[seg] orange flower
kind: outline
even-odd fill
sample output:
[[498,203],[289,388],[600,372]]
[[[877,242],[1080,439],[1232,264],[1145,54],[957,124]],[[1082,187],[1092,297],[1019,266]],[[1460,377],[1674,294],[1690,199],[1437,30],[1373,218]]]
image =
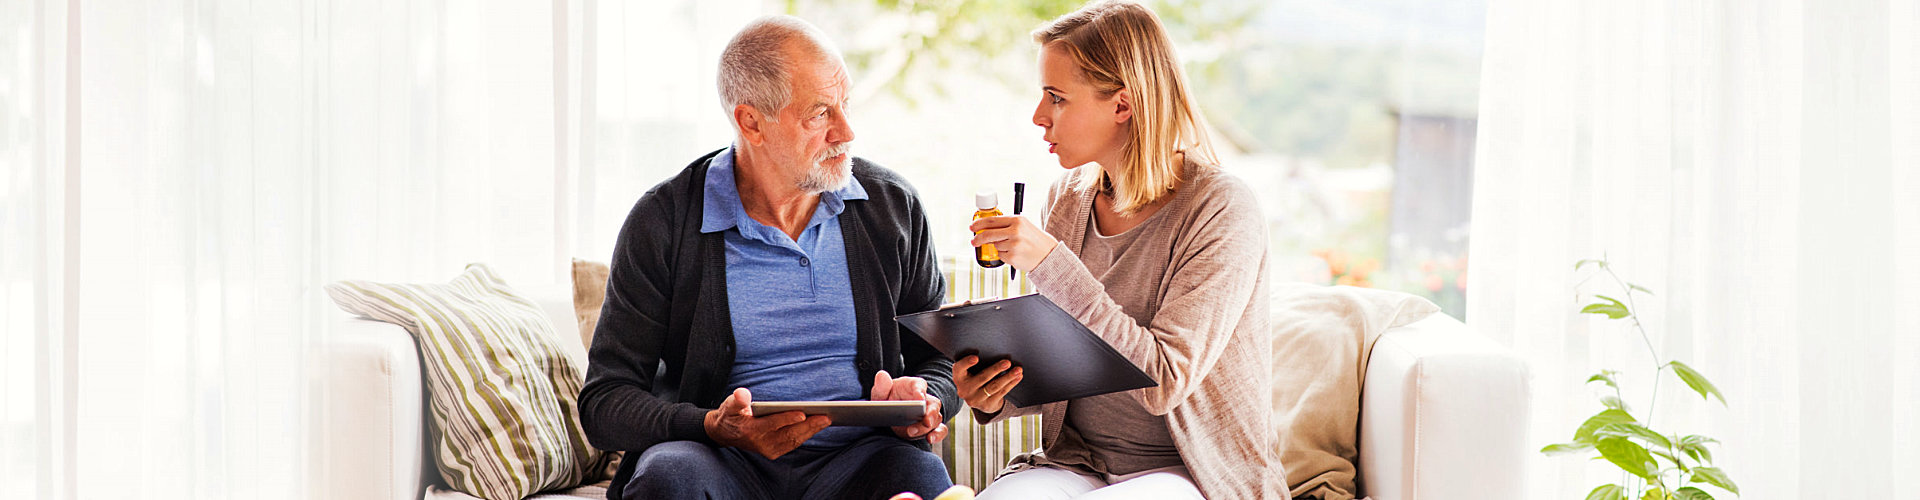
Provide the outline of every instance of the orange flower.
[[1335,276],[1347,274],[1348,270],[1348,261],[1346,253],[1336,250],[1324,257],[1328,265],[1329,271]]
[[1379,268],[1379,263],[1376,259],[1368,258],[1362,260],[1354,266],[1352,273],[1365,277]]

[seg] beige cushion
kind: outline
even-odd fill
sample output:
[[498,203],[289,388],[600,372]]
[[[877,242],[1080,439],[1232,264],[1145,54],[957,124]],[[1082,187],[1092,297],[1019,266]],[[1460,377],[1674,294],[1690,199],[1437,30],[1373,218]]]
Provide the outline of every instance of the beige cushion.
[[[587,351],[591,350],[593,337],[604,301],[609,270],[608,264],[578,259],[572,259],[572,275],[574,316],[583,348]],[[611,477],[618,468],[624,452],[616,451],[607,451],[611,455],[606,476]]]
[[572,259],[573,303],[581,341],[586,349],[591,350],[593,334],[596,328],[605,297],[609,268],[608,264],[578,259]]
[[556,342],[546,315],[532,302],[520,296],[483,264],[474,264],[448,284],[392,284],[347,280],[326,287],[342,310],[401,326],[414,336],[420,351],[428,388],[435,456],[440,473],[451,488],[485,499],[519,499],[541,491],[571,487],[604,479],[608,456],[588,445],[580,425],[576,405],[584,371]]
[[1439,309],[1426,299],[1405,293],[1354,287],[1287,284],[1274,287],[1272,314],[1274,352],[1273,424],[1281,451],[1293,497],[1346,500],[1354,498],[1362,383],[1372,345],[1386,330],[1418,321]]

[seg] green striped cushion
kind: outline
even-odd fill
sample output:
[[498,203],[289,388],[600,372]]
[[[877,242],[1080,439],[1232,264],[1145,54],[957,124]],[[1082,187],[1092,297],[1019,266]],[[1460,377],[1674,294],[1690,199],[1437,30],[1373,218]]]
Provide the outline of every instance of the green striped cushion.
[[587,445],[575,404],[583,382],[583,370],[559,348],[548,317],[532,302],[517,295],[484,264],[472,264],[449,284],[389,284],[347,280],[325,287],[337,304],[346,311],[402,326],[414,336],[422,356],[430,400],[436,456],[440,473],[451,488],[485,499],[518,499],[543,491],[602,480],[609,456]]

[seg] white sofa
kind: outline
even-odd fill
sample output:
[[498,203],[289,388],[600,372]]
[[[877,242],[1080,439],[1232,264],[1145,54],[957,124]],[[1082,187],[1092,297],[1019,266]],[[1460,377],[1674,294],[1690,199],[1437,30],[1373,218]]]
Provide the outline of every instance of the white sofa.
[[1361,493],[1376,500],[1523,499],[1527,457],[1538,448],[1527,435],[1530,396],[1526,364],[1515,353],[1470,330],[1465,324],[1441,312],[1427,318],[1386,332],[1373,346],[1362,389],[1358,475]]
[[[1529,397],[1525,364],[1508,350],[1475,333],[1454,318],[1439,314],[1385,333],[1373,349],[1362,394],[1359,479],[1363,493],[1377,500],[1517,499],[1522,497],[1525,458],[1535,449],[1526,435]],[[335,311],[328,315],[330,343],[322,388],[328,399],[320,437],[326,498],[393,500],[471,498],[436,486],[437,476],[427,455],[425,404],[419,357],[410,336],[401,328]],[[572,314],[570,288],[526,290],[551,318],[561,344],[585,361]],[[604,484],[540,497],[545,498],[604,498]]]

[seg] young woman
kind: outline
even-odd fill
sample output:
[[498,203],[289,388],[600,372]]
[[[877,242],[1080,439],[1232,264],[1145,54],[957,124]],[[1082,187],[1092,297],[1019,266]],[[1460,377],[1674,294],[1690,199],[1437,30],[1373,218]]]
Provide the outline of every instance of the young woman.
[[1159,384],[1155,387],[1024,408],[1005,407],[1002,397],[1022,379],[1022,369],[1003,361],[970,375],[979,359],[967,356],[953,365],[955,385],[983,423],[1039,412],[1043,417],[1043,452],[1020,456],[980,495],[982,499],[1037,498],[1286,498],[1287,490],[1270,426],[1270,340],[1265,279],[1267,232],[1253,192],[1244,182],[1218,169],[1174,51],[1156,14],[1135,3],[1109,0],[1094,3],[1039,28],[1042,97],[1032,117],[1067,173],[1052,187],[1045,231],[1016,215],[975,221],[973,245],[996,244],[1004,261],[1028,274],[1038,289],[1140,367]]

